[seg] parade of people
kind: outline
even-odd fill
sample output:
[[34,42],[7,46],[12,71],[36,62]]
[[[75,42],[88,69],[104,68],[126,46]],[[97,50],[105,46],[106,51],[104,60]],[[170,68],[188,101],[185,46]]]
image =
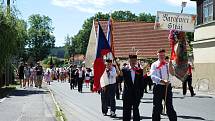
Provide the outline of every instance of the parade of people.
[[[47,85],[52,86],[52,82],[55,85],[57,81],[59,85],[68,82],[71,91],[82,93],[83,96],[85,92],[94,94],[96,91],[101,97],[101,113],[105,116],[109,116],[112,118],[117,118],[117,100],[120,101],[122,100],[122,121],[129,121],[133,119],[133,121],[140,121],[141,117],[140,108],[141,102],[144,98],[144,93],[152,93],[152,121],[161,121],[161,115],[166,113],[170,121],[177,121],[177,114],[174,108],[173,103],[173,93],[172,88],[173,78],[176,74],[175,66],[173,64],[175,54],[174,56],[171,52],[170,59],[166,54],[166,50],[161,48],[157,50],[157,60],[151,61],[144,60],[144,62],[138,61],[138,55],[135,51],[131,49],[129,53],[136,53],[136,54],[128,54],[126,62],[119,63],[114,56],[109,54],[104,59],[103,56],[102,49],[106,49],[107,52],[112,53],[110,46],[101,45],[99,52],[103,60],[99,62],[105,65],[98,65],[98,69],[96,66],[98,62],[95,60],[91,67],[85,67],[84,63],[79,64],[77,65],[71,62],[65,67],[60,66],[56,67],[53,62],[49,69],[49,67],[44,68],[39,61],[34,64],[30,64],[21,62],[17,73],[19,76],[20,83],[20,87],[26,89],[34,86],[42,89],[42,85]],[[185,81],[182,81],[183,91],[183,95],[186,95],[187,88],[187,82],[188,84],[191,96],[195,96],[192,85],[192,76],[191,65],[189,64],[187,69],[187,73]],[[96,71],[101,71],[101,74],[99,78],[94,78],[98,76],[98,72]],[[104,67],[104,71],[98,70]],[[170,31],[170,38],[172,33]],[[98,80],[99,82],[95,81]]]
[[51,0],[47,1],[39,0],[38,1],[28,0],[19,1],[15,0],[0,0],[0,117],[0,121],[116,121],[215,121],[214,109],[215,99],[215,78],[214,74],[215,62],[215,0],[157,0],[153,1],[141,0]]

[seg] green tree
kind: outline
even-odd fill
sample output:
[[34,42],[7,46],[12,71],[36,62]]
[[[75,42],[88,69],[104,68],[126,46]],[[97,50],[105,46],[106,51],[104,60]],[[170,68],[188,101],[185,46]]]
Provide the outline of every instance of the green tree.
[[25,61],[27,61],[28,57],[27,52],[26,54],[27,49],[25,47],[27,43],[28,38],[27,27],[27,22],[26,22],[23,20],[19,20],[17,21],[17,25],[16,29],[18,30],[17,41],[16,40],[17,48],[16,54],[18,58],[21,58]]
[[[56,57],[52,57],[53,63],[55,67],[58,67],[63,66],[64,62],[64,60]],[[46,58],[41,62],[44,64],[48,67],[49,67],[51,58],[50,56]]]
[[64,40],[65,40],[65,41],[64,45],[65,43],[64,47],[65,53],[64,57],[67,59],[71,56],[70,49],[72,45],[72,42],[70,37],[67,33],[67,35]]
[[137,16],[133,13],[129,11],[114,11],[111,15],[111,16],[114,20],[123,21],[135,21]]
[[[110,16],[110,15],[106,13],[106,14],[101,13],[103,12],[100,12],[96,13],[92,18],[91,16],[90,21],[91,19],[95,19],[108,20]],[[86,21],[90,20],[88,18],[85,22],[85,25],[82,26],[84,27],[88,27],[86,25],[87,25]]]
[[50,51],[50,50],[53,46],[54,48],[55,38],[53,35],[54,26],[53,28],[52,25],[52,20],[47,16],[42,15],[38,14],[34,14],[29,17],[28,21],[30,25],[29,30],[28,28],[28,33],[29,39],[27,44],[29,49],[29,55],[31,55],[34,59],[36,61],[42,60],[49,55]]
[[190,48],[188,50],[188,54],[194,53],[193,52],[193,45],[191,44],[194,40],[194,33],[192,32],[186,32],[187,40],[188,43]]
[[85,54],[86,52],[87,47],[88,43],[88,41],[90,34],[92,26],[93,18],[95,17],[91,17],[91,18],[86,20],[83,25],[81,30],[78,33],[78,34],[73,37],[72,38],[72,46],[74,49],[75,53]]
[[1,54],[0,61],[0,74],[3,68],[5,68],[5,64],[14,61],[10,58],[18,55],[22,55],[21,54],[25,48],[25,43],[27,39],[27,23],[23,20],[19,19],[16,14],[18,12],[13,9],[11,9],[11,12],[6,14],[2,6],[0,4],[0,50]]
[[16,9],[12,8],[12,10],[8,4],[8,7],[7,8],[3,8],[2,4],[0,4],[0,50],[1,54],[0,61],[0,86],[4,85],[3,84],[2,82],[6,82],[6,85],[12,82],[13,82],[14,78],[14,67],[12,63],[17,63],[19,60],[19,58],[22,54],[25,49],[25,43],[27,39],[27,25],[25,21],[18,18],[17,13],[18,13]]
[[155,22],[155,18],[157,17],[151,15],[151,14],[144,13],[140,13],[138,17],[137,15],[137,19],[136,17],[137,21],[151,22]]

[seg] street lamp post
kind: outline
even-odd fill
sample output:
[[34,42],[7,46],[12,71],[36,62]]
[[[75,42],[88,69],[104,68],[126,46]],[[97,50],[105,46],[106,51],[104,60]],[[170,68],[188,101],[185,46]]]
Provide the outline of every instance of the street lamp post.
[[183,13],[183,10],[186,6],[187,2],[182,2],[181,7],[182,5],[181,13]]

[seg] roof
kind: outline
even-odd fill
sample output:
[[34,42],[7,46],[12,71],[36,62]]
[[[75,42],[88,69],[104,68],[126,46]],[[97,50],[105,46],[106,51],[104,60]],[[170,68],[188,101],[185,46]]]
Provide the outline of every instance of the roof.
[[[169,54],[170,49],[168,37],[169,33],[169,31],[165,30],[154,30],[154,23],[138,22],[130,22],[114,21],[113,23],[112,21],[113,29],[114,49],[115,55],[116,57],[127,58],[129,54],[134,54],[134,51],[132,51],[132,48],[135,48],[135,52],[138,51],[137,55],[138,55],[139,58],[155,58],[156,56],[156,51],[161,48],[165,49]],[[100,21],[100,23],[102,27],[105,34],[107,33],[107,21]],[[97,31],[98,22],[94,22],[96,31]]]

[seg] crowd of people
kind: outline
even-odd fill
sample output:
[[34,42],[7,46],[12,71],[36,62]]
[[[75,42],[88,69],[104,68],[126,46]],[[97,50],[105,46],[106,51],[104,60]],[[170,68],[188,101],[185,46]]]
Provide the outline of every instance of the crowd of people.
[[58,67],[60,68],[55,67],[51,69],[49,68],[44,69],[40,64],[40,62],[37,62],[35,66],[32,64],[25,63],[21,62],[19,68],[18,66],[17,75],[18,80],[19,79],[21,88],[32,87],[34,86],[40,88],[42,87],[42,81],[43,81],[50,85],[53,80],[55,80],[62,83],[67,82],[69,82],[71,86],[71,89],[73,89],[78,86],[78,91],[81,92],[82,92],[83,84],[85,83],[87,88],[90,88],[91,91],[93,91],[93,74],[92,69],[88,68],[84,68],[83,66],[71,65],[68,67]]
[[[166,112],[168,117],[170,121],[177,121],[177,115],[173,105],[172,95],[172,81],[171,76],[174,75],[174,70],[172,62],[165,54],[165,50],[161,49],[157,51],[158,60],[153,63],[149,63],[142,65],[137,62],[137,55],[129,55],[129,63],[124,63],[120,69],[120,65],[115,65],[111,59],[106,59],[106,68],[104,73],[100,80],[100,84],[101,88],[98,92],[101,96],[101,111],[105,117],[106,116],[110,107],[110,117],[116,117],[116,99],[123,99],[123,121],[131,121],[131,113],[133,109],[133,121],[139,121],[140,119],[139,107],[141,98],[143,97],[144,93],[148,93],[147,86],[151,92],[153,86],[153,100],[152,121],[159,121],[161,120],[160,116],[163,109],[166,108]],[[45,69],[38,63],[34,66],[22,63],[21,64],[18,70],[18,74],[20,81],[20,86],[25,88],[31,86],[41,88],[43,79],[49,85],[52,80],[56,80],[62,83],[69,82],[71,90],[74,90],[77,86],[78,92],[83,93],[83,85],[85,82],[86,88],[90,88],[90,91],[94,92],[93,88],[94,78],[93,68],[85,68],[84,66],[72,65],[66,68],[59,68]],[[192,86],[192,73],[191,66],[189,65],[187,77],[183,83],[183,94],[186,95],[187,82],[191,93],[191,96],[195,96]],[[161,104],[163,100],[165,103],[165,107]]]
[[[149,63],[142,67],[137,61],[137,55],[129,55],[129,64],[124,63],[121,69],[113,64],[113,60],[107,59],[106,62],[106,70],[101,78],[100,82],[101,88],[101,111],[105,117],[106,116],[110,107],[110,117],[116,117],[115,110],[116,112],[116,99],[120,99],[120,91],[122,92],[123,108],[123,121],[131,121],[131,115],[133,109],[133,121],[140,121],[140,116],[139,109],[140,101],[144,95],[144,93],[148,93],[147,85],[151,91],[153,86],[153,102],[152,117],[152,121],[161,121],[161,115],[166,107],[166,113],[170,121],[177,121],[177,114],[174,108],[173,103],[172,83],[173,83],[172,77],[173,77],[175,73],[174,71],[174,67],[168,56],[165,55],[165,50],[160,48],[157,52],[158,60],[153,63]],[[183,94],[186,95],[186,87],[188,82],[189,87],[191,94],[191,96],[195,96],[192,86],[192,81],[191,66],[189,66],[187,73],[187,78],[182,82],[183,88]],[[164,101],[165,106],[162,105]],[[123,86],[120,84],[123,82]]]
[[43,73],[43,68],[40,64],[39,61],[36,65],[36,66],[26,64],[22,63],[20,65],[18,69],[17,75],[19,79],[20,83],[20,87],[22,88],[22,87],[24,88],[32,86],[30,87],[34,87],[33,86],[40,88],[42,87],[43,74],[44,72]]

